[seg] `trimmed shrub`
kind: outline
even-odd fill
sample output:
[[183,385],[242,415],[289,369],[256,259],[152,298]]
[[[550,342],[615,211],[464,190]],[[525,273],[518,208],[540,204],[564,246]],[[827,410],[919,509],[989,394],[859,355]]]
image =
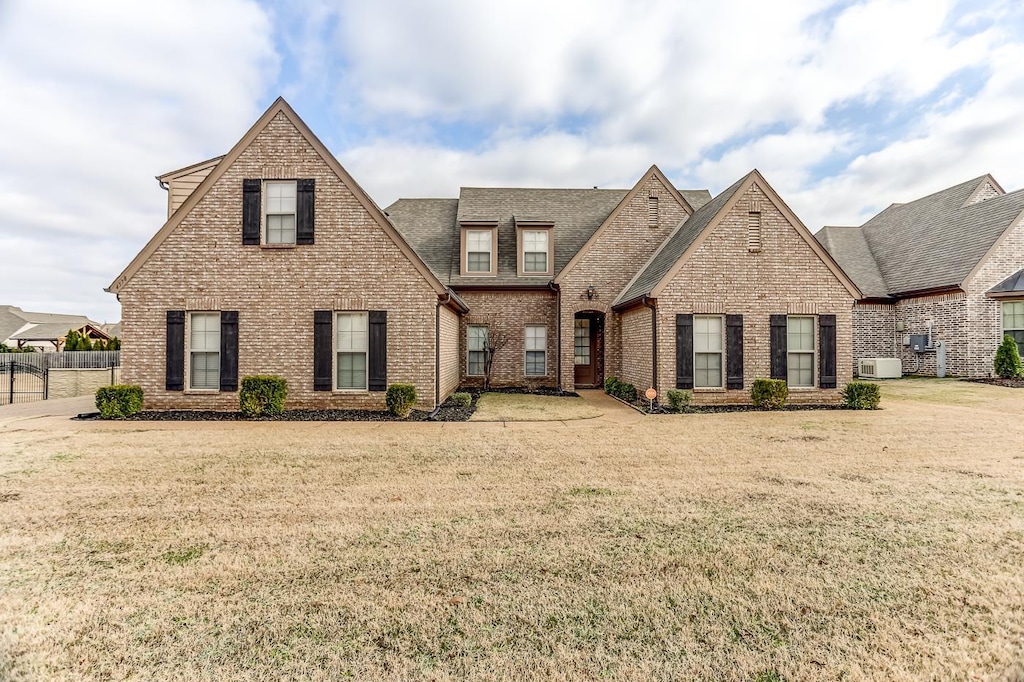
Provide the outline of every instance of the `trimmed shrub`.
[[610,376],[605,379],[604,384],[604,388],[605,392],[609,394],[614,395],[616,386],[620,382],[615,376]]
[[143,389],[137,385],[111,385],[97,388],[95,404],[103,419],[121,419],[136,414],[143,408]]
[[753,384],[751,395],[753,405],[758,408],[775,410],[780,409],[784,406],[788,397],[788,386],[784,380],[770,379],[756,379]]
[[466,392],[456,392],[451,395],[449,399],[454,406],[462,408],[469,408],[472,402],[472,397],[470,393]]
[[239,403],[242,414],[249,418],[255,418],[280,415],[284,410],[287,393],[287,381],[282,377],[270,375],[255,375],[242,378],[239,394]]
[[417,398],[416,387],[410,384],[396,384],[389,385],[386,392],[386,405],[389,412],[394,415],[400,418],[407,418]]
[[1017,378],[1024,375],[1024,366],[1022,362],[1016,342],[1011,336],[1005,335],[1003,340],[997,350],[994,363],[994,369],[997,376],[1006,379]]
[[879,408],[881,398],[879,385],[871,382],[854,380],[848,383],[843,389],[841,393],[845,406],[850,409],[863,410],[874,410]]
[[692,394],[689,391],[677,389],[670,389],[667,393],[667,400],[670,408],[678,412],[682,411],[689,406],[692,398]]

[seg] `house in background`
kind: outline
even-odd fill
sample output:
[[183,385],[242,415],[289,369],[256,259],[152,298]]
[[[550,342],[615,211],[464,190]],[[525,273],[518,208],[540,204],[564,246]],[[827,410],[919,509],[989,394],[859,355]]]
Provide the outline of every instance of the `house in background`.
[[862,296],[854,309],[854,361],[867,358],[901,358],[905,373],[985,378],[992,375],[995,352],[1005,333],[1013,336],[1024,350],[1024,189],[1008,193],[988,174],[905,204],[894,204],[859,227],[824,227],[816,237],[861,289]]
[[482,383],[486,347],[502,337],[506,342],[493,358],[492,385],[598,388],[612,374],[645,389],[692,388],[696,402],[747,402],[754,379],[771,376],[789,381],[794,402],[835,402],[852,372],[852,305],[862,294],[759,173],[753,171],[713,199],[706,190],[679,190],[654,166],[629,189],[462,188],[457,199],[401,199],[385,210],[379,209],[282,98],[277,100],[227,154],[159,177],[168,192],[168,220],[110,287],[123,309],[123,381],[142,385],[150,409],[236,409],[239,376],[274,373],[289,380],[289,407],[382,409],[388,383],[414,383],[420,409],[436,406],[460,386]]
[[61,352],[68,331],[75,331],[93,340],[108,340],[112,336],[107,333],[101,324],[91,321],[86,316],[47,313],[27,312],[16,306],[4,305],[0,307],[0,343],[12,348],[22,348],[30,345],[41,352]]

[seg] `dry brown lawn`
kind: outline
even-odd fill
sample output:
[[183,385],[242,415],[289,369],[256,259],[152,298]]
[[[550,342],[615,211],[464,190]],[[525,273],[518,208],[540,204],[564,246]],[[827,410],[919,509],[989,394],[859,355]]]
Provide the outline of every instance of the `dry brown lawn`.
[[605,411],[591,402],[574,397],[522,394],[485,393],[478,401],[477,410],[471,418],[472,421],[551,421],[587,419],[599,416]]
[[624,407],[592,420],[522,424],[260,423],[111,423],[0,417],[0,679],[449,679],[958,680],[997,679],[1024,657],[1024,390],[952,382],[909,380],[885,385],[881,412],[787,412],[642,417]]

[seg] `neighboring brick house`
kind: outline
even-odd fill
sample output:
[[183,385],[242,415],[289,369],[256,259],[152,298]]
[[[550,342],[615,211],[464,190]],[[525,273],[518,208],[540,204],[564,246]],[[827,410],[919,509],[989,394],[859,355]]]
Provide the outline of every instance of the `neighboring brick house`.
[[[902,360],[904,373],[987,378],[992,375],[995,352],[1005,333],[1013,336],[1024,351],[1024,189],[1007,194],[989,174],[905,204],[893,204],[860,227],[824,227],[816,237],[864,292],[854,309],[853,358],[897,357]],[[910,335],[927,336],[926,345],[918,351],[908,344]]]
[[367,196],[285,102],[279,99],[226,155],[158,177],[168,191],[168,221],[109,288],[123,304],[123,380],[143,386],[148,408],[237,409],[238,378],[252,374],[278,374],[289,380],[289,407],[383,408],[384,387],[397,381],[417,385],[420,409],[434,407],[458,387],[482,384],[486,342],[507,341],[495,355],[490,379],[495,386],[600,387],[608,376],[618,376],[644,389],[693,388],[696,402],[747,402],[753,379],[772,376],[790,380],[796,402],[834,402],[851,373],[851,310],[860,293],[756,170],[713,199],[706,190],[678,191],[657,167],[651,167],[631,189],[464,188],[453,199],[401,199],[383,211]]

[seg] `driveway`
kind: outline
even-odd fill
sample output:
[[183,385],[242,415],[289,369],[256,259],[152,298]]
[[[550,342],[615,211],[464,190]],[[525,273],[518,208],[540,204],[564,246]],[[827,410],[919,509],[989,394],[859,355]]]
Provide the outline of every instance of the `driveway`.
[[22,419],[46,417],[73,417],[80,413],[96,411],[95,404],[95,397],[91,395],[77,397],[37,401],[0,406],[0,425]]

